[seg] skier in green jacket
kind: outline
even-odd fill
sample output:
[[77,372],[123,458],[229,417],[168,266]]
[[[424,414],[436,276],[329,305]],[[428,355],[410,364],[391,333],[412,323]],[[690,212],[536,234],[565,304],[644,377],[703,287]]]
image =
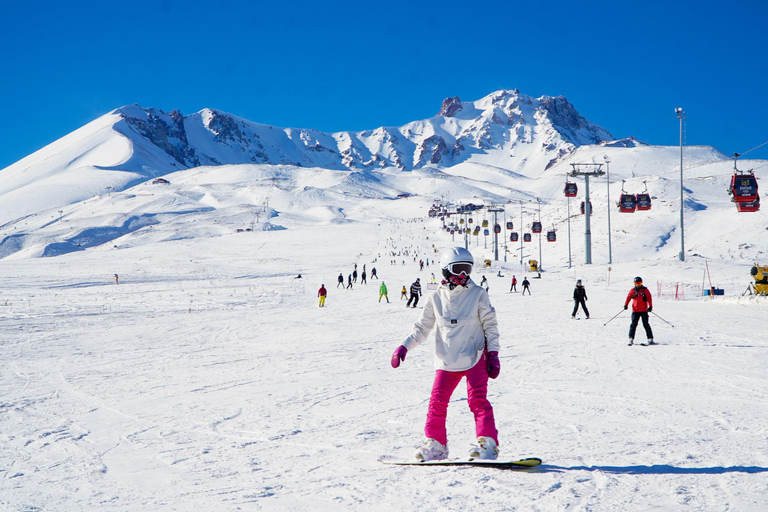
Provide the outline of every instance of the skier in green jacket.
[[388,293],[387,287],[383,281],[379,289],[379,302],[380,304],[381,300],[382,297],[386,298],[387,303],[389,303],[387,292]]

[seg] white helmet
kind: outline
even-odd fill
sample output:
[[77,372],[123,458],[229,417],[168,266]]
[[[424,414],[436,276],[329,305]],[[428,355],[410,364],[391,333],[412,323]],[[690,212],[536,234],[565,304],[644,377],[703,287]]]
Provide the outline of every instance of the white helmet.
[[474,259],[470,252],[463,247],[453,247],[443,252],[440,258],[440,262],[441,268],[447,268],[451,263],[466,262],[474,265]]
[[474,259],[469,251],[462,247],[455,247],[447,250],[441,255],[440,262],[443,276],[452,286],[460,285],[465,286],[469,280],[469,274],[471,273]]

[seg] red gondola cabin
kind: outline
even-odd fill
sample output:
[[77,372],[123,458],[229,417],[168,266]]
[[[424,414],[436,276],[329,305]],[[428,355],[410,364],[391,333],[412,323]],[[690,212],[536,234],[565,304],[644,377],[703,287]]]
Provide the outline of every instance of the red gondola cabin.
[[621,194],[619,201],[619,211],[625,213],[634,213],[636,209],[636,196],[629,194]]
[[534,233],[541,233],[542,231],[542,226],[541,222],[535,221],[532,224],[531,231]]
[[637,194],[636,199],[636,209],[642,211],[651,210],[651,198],[649,194],[645,193],[640,193],[642,194]]
[[508,230],[512,230],[513,228],[513,223],[512,221],[508,221],[506,224],[506,229]]
[[566,197],[576,197],[578,192],[578,188],[576,183],[566,182],[564,192]]
[[547,232],[547,241],[550,242],[555,242],[556,240],[556,232],[555,230],[551,230]]
[[[582,201],[580,207],[581,214],[585,214],[585,203],[586,202]],[[593,210],[591,200],[589,203],[590,211],[590,215],[591,215]]]
[[519,240],[519,236],[517,232],[512,232],[510,235],[510,241],[512,242],[516,242]]
[[498,234],[499,233],[501,232],[501,226],[499,224],[495,224],[494,227],[494,233]]
[[743,174],[737,173],[733,175],[730,186],[728,190],[732,197],[732,201],[738,203],[750,203],[756,201],[758,197],[758,187],[757,180],[752,171],[748,174]]
[[526,242],[531,242],[532,238],[531,234],[529,233],[524,233],[523,237],[523,241]]

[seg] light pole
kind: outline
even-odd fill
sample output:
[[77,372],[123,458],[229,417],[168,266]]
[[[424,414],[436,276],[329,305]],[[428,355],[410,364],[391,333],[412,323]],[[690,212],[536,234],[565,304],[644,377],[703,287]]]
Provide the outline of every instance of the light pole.
[[611,239],[611,227],[610,214],[611,210],[610,195],[610,183],[609,170],[610,158],[606,155],[604,155],[604,160],[606,163],[607,191],[607,202],[608,236],[608,255],[609,259],[608,263],[611,264],[612,262]]
[[681,247],[679,257],[680,262],[685,260],[684,245],[684,220],[683,175],[683,119],[685,118],[685,114],[682,108],[676,108],[675,111],[679,120],[680,128],[680,221],[681,243]]

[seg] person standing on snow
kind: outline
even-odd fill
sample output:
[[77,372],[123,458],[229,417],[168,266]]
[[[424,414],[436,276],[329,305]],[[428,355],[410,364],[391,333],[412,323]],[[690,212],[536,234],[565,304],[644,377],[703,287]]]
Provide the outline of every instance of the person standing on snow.
[[436,327],[435,344],[435,376],[424,430],[426,439],[414,455],[419,460],[439,460],[448,458],[446,422],[447,410],[451,395],[462,379],[466,377],[469,407],[474,416],[477,445],[470,450],[469,456],[478,459],[496,459],[498,455],[498,433],[496,429],[493,409],[487,398],[488,379],[498,377],[500,370],[498,352],[500,348],[498,326],[495,309],[491,305],[488,294],[474,283],[470,278],[474,260],[470,252],[461,246],[444,251],[440,259],[444,280],[437,290],[428,296],[422,314],[413,327],[413,331],[392,355],[391,366],[397,369],[410,350],[424,342],[432,329]]
[[419,301],[419,297],[422,295],[421,291],[420,278],[417,278],[415,282],[411,284],[410,291],[410,296],[406,305],[406,307],[411,306],[411,302],[413,302],[413,308],[416,308]]
[[380,279],[379,278],[377,275],[376,268],[374,267],[372,267],[371,274],[371,278],[372,280],[375,276],[376,279]]
[[653,333],[649,323],[649,318],[648,313],[652,312],[652,297],[651,293],[643,284],[642,278],[638,276],[634,278],[634,287],[629,292],[625,301],[624,310],[627,310],[629,302],[632,301],[632,309],[631,322],[629,332],[629,346],[633,345],[636,330],[639,320],[642,319],[643,324],[649,345],[655,345],[653,338]]
[[355,267],[352,274],[352,278],[354,283],[357,283],[357,278],[358,276],[356,264],[355,263]]
[[580,305],[585,313],[587,320],[590,315],[585,303],[587,299],[588,300],[585,289],[582,284],[582,280],[578,279],[574,290],[573,297],[575,303],[572,315],[574,319],[579,307]]
[[[352,289],[352,282],[353,284],[352,278],[352,274],[349,274],[348,279],[348,283],[346,288],[348,289]],[[343,285],[343,282],[342,283]]]
[[407,299],[407,289],[405,285],[404,284],[401,290],[401,300],[406,299]]
[[380,303],[382,296],[386,299],[387,303],[389,303],[388,296],[388,291],[386,286],[384,282],[382,280],[382,282],[379,289],[379,300],[378,302]]
[[515,275],[512,276],[510,292],[517,292],[516,288],[517,280],[515,276]]
[[341,272],[338,277],[338,280],[337,289],[340,285],[343,289],[344,285],[344,280],[343,275]]
[[327,290],[322,283],[321,286],[319,290],[318,291],[319,303],[319,307],[324,307],[327,294]]
[[530,286],[530,282],[528,281],[526,276],[524,276],[524,280],[522,281],[523,291],[522,289],[522,294],[523,296],[527,290],[530,296],[531,294],[531,292],[529,286]]
[[364,264],[363,269],[361,276],[361,284],[367,284],[366,275],[365,265]]
[[485,275],[483,275],[480,285],[480,286],[485,288],[486,292],[487,292],[489,288],[487,279]]

